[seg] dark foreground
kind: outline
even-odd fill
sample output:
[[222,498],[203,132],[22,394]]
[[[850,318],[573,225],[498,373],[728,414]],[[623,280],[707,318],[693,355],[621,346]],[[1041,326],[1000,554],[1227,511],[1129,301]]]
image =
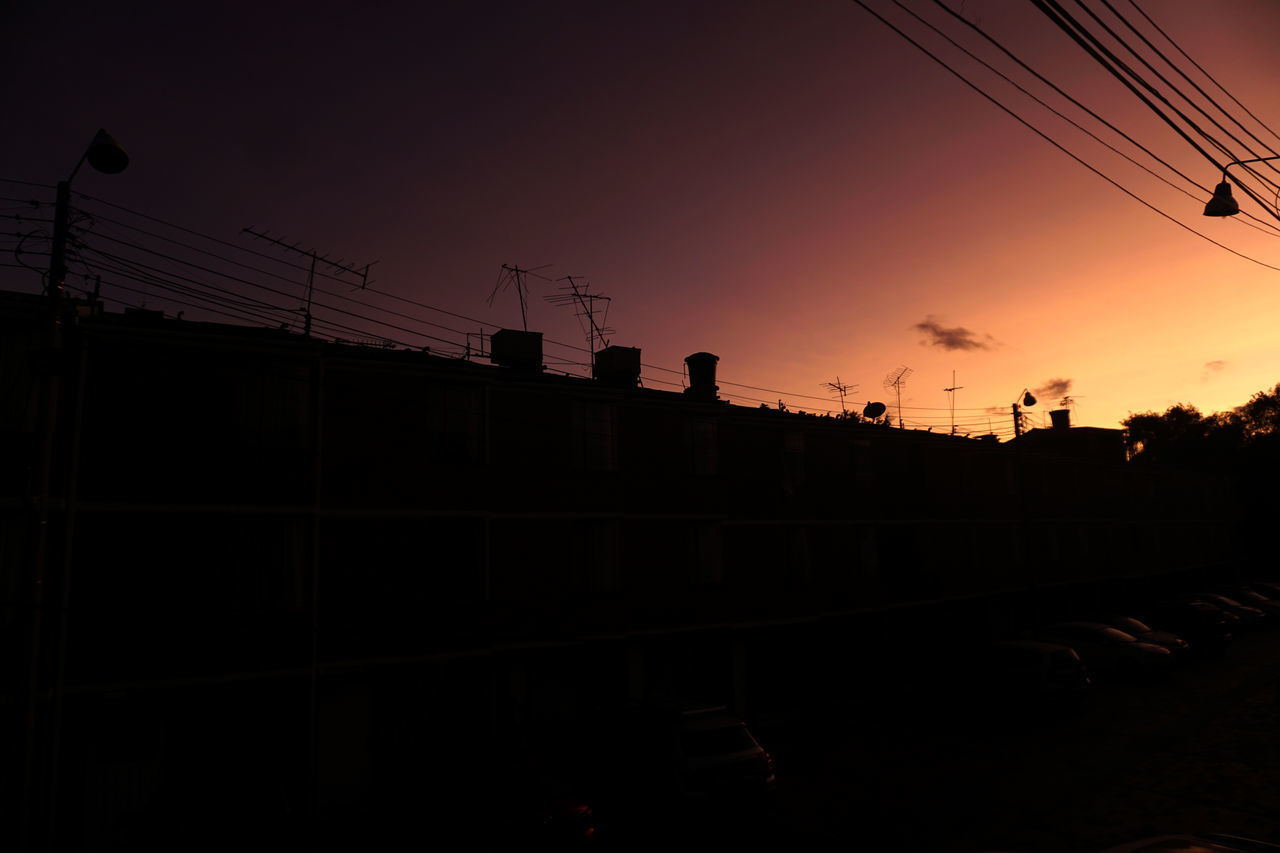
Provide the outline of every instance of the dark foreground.
[[822,726],[806,730],[796,722],[780,725],[774,735],[780,782],[778,824],[758,837],[758,849],[795,849],[795,845],[942,851],[1020,850],[1047,853],[1099,850],[1141,837],[1178,832],[1217,832],[1280,841],[1280,715],[1277,686],[1280,675],[1280,631],[1269,630],[1238,637],[1225,656],[1196,659],[1152,683],[1100,685],[1091,702],[1075,714],[989,723],[952,718],[967,697],[906,713],[870,715],[870,726],[829,713]]
[[376,818],[317,839],[316,847],[342,850],[384,841],[399,847],[408,829],[416,846],[446,849],[647,851],[672,846],[725,850],[862,850],[1060,853],[1090,853],[1144,837],[1178,833],[1220,833],[1280,841],[1280,630],[1270,628],[1239,636],[1225,655],[1196,658],[1148,682],[1100,684],[1084,707],[1069,713],[1018,712],[1001,717],[970,713],[975,697],[958,688],[950,695],[902,702],[867,690],[825,705],[754,720],[752,727],[777,760],[778,786],[773,801],[726,809],[697,804],[683,811],[667,807],[641,808],[622,820],[599,808],[595,838],[585,847],[559,839],[545,844],[532,833],[510,838],[500,831],[496,813],[440,815],[411,802],[400,805],[394,827]]

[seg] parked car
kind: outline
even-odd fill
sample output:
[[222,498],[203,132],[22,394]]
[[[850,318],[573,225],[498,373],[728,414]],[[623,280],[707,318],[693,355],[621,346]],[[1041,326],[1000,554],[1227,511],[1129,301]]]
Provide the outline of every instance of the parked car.
[[1132,636],[1136,639],[1164,647],[1174,654],[1176,659],[1180,659],[1190,653],[1191,647],[1186,640],[1174,633],[1153,628],[1146,623],[1134,617],[1128,616],[1109,616],[1098,620],[1098,621],[1112,626]]
[[1107,848],[1103,853],[1188,853],[1269,853],[1280,850],[1280,845],[1254,839],[1222,834],[1188,835],[1179,834],[1155,836],[1142,839]]
[[1173,655],[1169,650],[1153,643],[1139,641],[1135,637],[1112,626],[1095,622],[1073,621],[1054,624],[1039,632],[1039,638],[1069,646],[1077,651],[1084,662],[1091,670],[1109,677],[1143,675],[1150,675],[1168,668],[1173,664]]
[[1185,639],[1196,653],[1222,654],[1233,639],[1239,623],[1239,618],[1207,602],[1196,602],[1181,600],[1165,600],[1138,608],[1137,616],[1145,623],[1157,629],[1169,631]]
[[1090,693],[1093,683],[1092,675],[1076,651],[1067,645],[1029,640],[1006,640],[993,643],[980,655],[977,667],[979,680],[986,696],[998,702],[1011,702],[1019,704],[1038,703],[1052,708],[1071,706]]
[[1224,589],[1222,594],[1227,596],[1243,605],[1254,607],[1264,611],[1269,617],[1268,622],[1275,622],[1280,615],[1280,601],[1273,596],[1256,590],[1248,586],[1240,586],[1230,589]]
[[678,760],[680,765],[680,793],[685,799],[734,798],[755,799],[773,792],[776,779],[773,759],[758,742],[743,721],[732,716],[722,707],[681,711],[679,730]]
[[1214,593],[1196,593],[1188,598],[1192,601],[1203,601],[1237,616],[1242,627],[1256,627],[1265,620],[1267,614],[1264,610],[1240,602],[1227,596]]
[[1273,600],[1280,600],[1280,582],[1260,580],[1244,584],[1243,586],[1261,594]]
[[643,823],[648,829],[660,823],[675,822],[692,825],[710,816],[736,811],[748,815],[759,815],[771,808],[776,785],[774,762],[743,721],[720,706],[641,704],[602,714],[593,724],[588,740],[591,757],[591,779],[597,816],[604,833],[615,836],[633,834]]
[[593,808],[590,804],[579,798],[564,798],[548,799],[536,795],[524,800],[502,800],[489,804],[490,811],[476,817],[492,829],[481,838],[480,849],[568,851],[596,849],[599,839]]

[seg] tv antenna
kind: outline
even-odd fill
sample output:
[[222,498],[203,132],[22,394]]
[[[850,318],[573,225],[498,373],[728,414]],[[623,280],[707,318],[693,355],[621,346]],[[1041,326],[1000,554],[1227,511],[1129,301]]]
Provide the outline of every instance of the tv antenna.
[[[606,326],[608,310],[611,298],[603,294],[590,292],[590,283],[580,285],[581,276],[564,276],[556,281],[567,281],[568,285],[562,285],[557,292],[544,297],[549,303],[560,306],[576,306],[576,315],[581,322],[585,317],[585,329],[593,368],[594,366],[597,340],[602,349],[609,345],[606,334],[612,334],[614,330]],[[600,323],[596,322],[597,302],[604,302]]]
[[913,372],[911,368],[902,366],[888,373],[883,382],[884,387],[888,388],[890,387],[894,388],[897,396],[897,407],[899,419],[899,429],[903,429],[904,425],[902,416],[901,399],[901,386]]
[[537,271],[552,266],[547,264],[536,267],[527,269],[503,263],[498,279],[487,303],[491,308],[498,291],[514,285],[517,292],[520,304],[523,330],[528,332],[527,323],[527,276],[533,275],[544,280],[549,280],[544,276],[536,275]]
[[1068,395],[1063,397],[1060,403],[1062,407],[1066,408],[1072,412],[1071,420],[1075,421],[1076,400],[1087,395]]
[[289,243],[282,239],[270,236],[266,230],[259,231],[251,226],[241,229],[246,233],[287,250],[311,259],[306,285],[305,304],[302,310],[304,314],[304,336],[310,337],[312,321],[312,301],[317,264],[322,263],[339,272],[360,277],[359,289],[365,289],[369,283],[368,272],[377,261],[370,262],[361,269],[341,258],[334,260],[320,254],[314,249],[302,249],[295,243]]
[[956,377],[954,369],[952,386],[944,389],[943,390],[949,394],[950,402],[951,429],[949,434],[956,435],[955,418],[955,392],[963,389],[964,386],[960,386],[956,385]]
[[845,403],[846,394],[852,389],[857,389],[857,383],[851,386],[841,382],[838,374],[834,382],[821,383],[821,386],[827,388],[839,397],[841,405],[842,416],[848,417],[848,412]]

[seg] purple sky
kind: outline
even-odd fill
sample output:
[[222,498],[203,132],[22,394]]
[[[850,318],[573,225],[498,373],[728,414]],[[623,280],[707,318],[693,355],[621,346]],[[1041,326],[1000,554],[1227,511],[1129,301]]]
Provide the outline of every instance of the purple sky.
[[[968,432],[1007,428],[1007,406],[1023,387],[1077,397],[1077,422],[1112,427],[1127,414],[1185,401],[1210,411],[1233,406],[1280,380],[1276,272],[1230,255],[1156,215],[1074,162],[938,67],[852,2],[621,3],[211,4],[194,11],[171,4],[20,4],[1,39],[6,120],[0,177],[50,184],[65,176],[99,125],[112,131],[133,159],[118,177],[80,171],[75,190],[261,252],[270,248],[239,233],[249,224],[354,263],[374,261],[375,288],[500,327],[520,326],[519,302],[509,291],[487,304],[503,263],[539,266],[548,277],[581,276],[609,297],[613,343],[643,348],[647,383],[676,382],[685,354],[716,351],[723,380],[790,392],[792,408],[837,408],[822,385],[837,378],[859,386],[851,400],[884,398],[883,377],[901,365],[914,368],[903,398],[908,422],[944,425],[953,369]],[[1280,126],[1274,37],[1280,30],[1280,7],[1268,0],[1140,0],[1141,6],[1257,115]],[[1004,0],[968,0],[964,13],[1048,75],[1210,187],[1219,176],[1028,5]],[[1191,226],[1255,258],[1280,267],[1280,241],[1233,223],[1199,217],[1203,201],[1167,190],[977,70],[977,79],[1107,172]],[[534,279],[528,325],[565,344],[587,343],[572,312],[542,300],[556,285]],[[40,281],[25,270],[0,266],[0,287],[32,290]],[[781,395],[722,384],[722,395],[750,406]],[[456,331],[435,330],[461,347],[470,322],[413,310]],[[912,0],[910,6],[942,24],[932,3]],[[889,0],[871,5],[909,26]],[[40,193],[0,184],[11,199]],[[146,304],[170,310],[157,292]]]

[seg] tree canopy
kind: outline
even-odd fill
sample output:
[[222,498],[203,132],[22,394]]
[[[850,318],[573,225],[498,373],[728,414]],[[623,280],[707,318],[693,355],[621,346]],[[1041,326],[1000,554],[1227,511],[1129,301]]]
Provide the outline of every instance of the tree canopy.
[[1122,422],[1126,430],[1126,439],[1131,458],[1140,464],[1167,464],[1191,467],[1227,467],[1275,454],[1280,450],[1280,382],[1273,389],[1256,392],[1248,402],[1230,411],[1204,415],[1194,406],[1181,403],[1173,405],[1162,414],[1150,412],[1132,414]]

